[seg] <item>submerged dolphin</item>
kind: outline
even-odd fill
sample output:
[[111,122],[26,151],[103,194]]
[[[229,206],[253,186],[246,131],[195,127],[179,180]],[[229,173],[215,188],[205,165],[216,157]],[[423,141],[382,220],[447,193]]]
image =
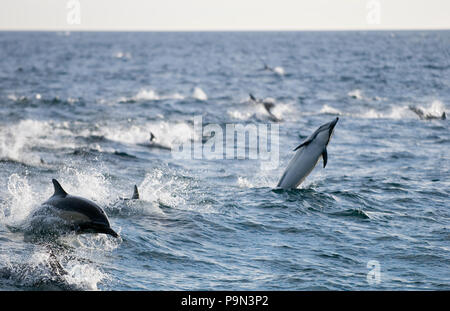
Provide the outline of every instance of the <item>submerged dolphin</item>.
[[327,152],[326,148],[330,140],[335,126],[339,119],[337,116],[336,119],[319,127],[312,135],[307,138],[304,142],[293,150],[298,150],[290,161],[279,182],[278,183],[277,188],[288,189],[293,189],[298,187],[311,172],[313,170],[321,155],[323,159],[323,166],[325,167],[327,163]]
[[58,217],[62,219],[70,225],[70,227],[78,233],[102,233],[111,235],[114,237],[118,237],[118,235],[111,227],[107,216],[100,206],[93,202],[84,198],[70,195],[64,190],[56,179],[52,179],[54,187],[54,194],[47,201],[43,203],[43,206],[51,207]]

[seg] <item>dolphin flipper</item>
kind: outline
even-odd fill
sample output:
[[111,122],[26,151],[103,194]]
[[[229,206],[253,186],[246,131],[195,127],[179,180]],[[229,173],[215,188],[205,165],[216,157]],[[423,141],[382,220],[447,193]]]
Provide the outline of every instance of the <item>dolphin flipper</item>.
[[52,179],[52,180],[54,187],[54,192],[53,196],[59,196],[64,197],[68,195],[67,193],[62,187],[56,179]]
[[134,187],[134,191],[131,199],[135,200],[139,199],[139,194],[138,189],[136,184]]
[[327,151],[325,147],[322,154],[323,162],[323,166],[325,169],[327,162]]

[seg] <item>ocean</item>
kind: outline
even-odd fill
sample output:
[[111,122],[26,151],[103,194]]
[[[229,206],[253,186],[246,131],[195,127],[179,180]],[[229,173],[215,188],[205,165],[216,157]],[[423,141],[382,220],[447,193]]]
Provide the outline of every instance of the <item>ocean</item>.
[[[0,32],[0,290],[421,290],[450,290],[450,124],[440,116],[450,114],[450,31],[335,32]],[[68,193],[90,199],[102,207],[120,238],[99,234],[75,234],[47,235],[30,230],[34,211],[53,194],[52,178],[56,178]],[[250,158],[251,143],[227,146],[244,157],[174,157],[174,146],[189,145],[205,146],[212,137],[203,134],[208,125],[225,131],[227,125],[266,128],[277,135],[271,143],[272,165],[265,166],[263,157]],[[297,190],[275,190],[275,186],[294,153],[293,149],[318,128],[338,117],[338,122],[328,147],[328,163],[324,169],[321,160]],[[274,121],[262,105],[249,101],[249,94],[273,104]],[[168,148],[148,148],[150,131],[159,145]],[[132,196],[134,184],[139,188],[140,200],[120,200]],[[55,270],[56,261],[65,273]]]

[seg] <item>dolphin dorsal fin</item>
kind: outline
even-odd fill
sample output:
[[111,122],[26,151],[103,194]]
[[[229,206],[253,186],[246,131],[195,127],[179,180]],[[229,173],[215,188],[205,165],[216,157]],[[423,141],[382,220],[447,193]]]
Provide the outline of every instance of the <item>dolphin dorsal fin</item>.
[[52,180],[54,187],[54,192],[53,196],[62,196],[64,197],[68,195],[67,193],[62,187],[56,179],[52,179]]
[[139,199],[139,194],[138,189],[136,184],[134,187],[134,191],[132,197],[132,199]]

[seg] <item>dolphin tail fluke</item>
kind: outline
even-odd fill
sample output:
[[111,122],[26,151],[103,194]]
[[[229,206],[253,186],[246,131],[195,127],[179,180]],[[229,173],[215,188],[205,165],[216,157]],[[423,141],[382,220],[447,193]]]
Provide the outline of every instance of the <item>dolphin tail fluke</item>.
[[443,112],[441,118],[443,120],[447,119],[446,118],[446,114],[447,113]]
[[250,93],[249,94],[249,95],[251,99],[251,100],[256,101],[258,100],[254,97],[254,95]]
[[63,197],[67,196],[67,192],[63,189],[59,182],[55,179],[52,179],[52,180],[54,187],[54,192],[53,196],[63,196]]
[[325,147],[322,154],[323,162],[323,166],[325,169],[327,162],[327,151]]
[[136,184],[134,187],[134,191],[132,197],[132,199],[137,200],[135,199],[139,199],[139,194],[138,189]]

